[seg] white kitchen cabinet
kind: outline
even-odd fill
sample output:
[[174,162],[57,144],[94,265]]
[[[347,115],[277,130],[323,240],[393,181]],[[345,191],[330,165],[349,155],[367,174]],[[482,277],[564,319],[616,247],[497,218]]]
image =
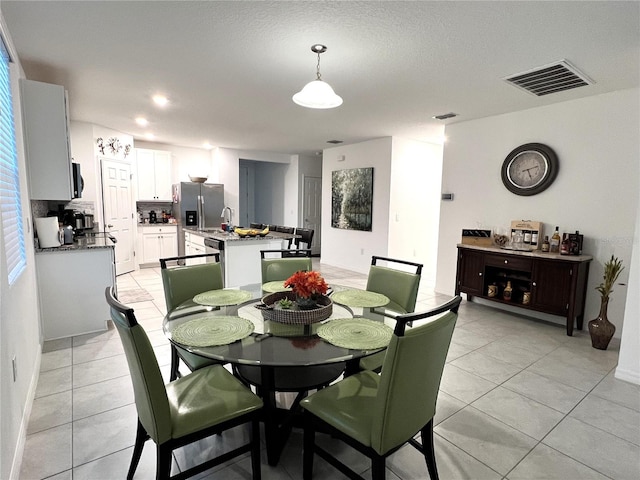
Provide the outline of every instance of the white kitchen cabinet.
[[140,264],[152,263],[157,264],[160,258],[164,258],[177,256],[178,252],[177,241],[177,226],[164,224],[161,226],[143,226],[139,235]]
[[[204,244],[204,237],[200,235],[195,234],[185,231],[185,255],[198,255],[207,253],[207,250]],[[189,260],[188,264],[191,265],[198,264],[202,264],[206,263],[206,258],[197,259]]]
[[105,288],[115,285],[115,271],[114,248],[97,248],[38,252],[35,257],[38,290],[39,294],[43,339],[50,340],[107,330],[107,322],[110,318],[110,311],[105,299]]
[[22,100],[24,133],[29,181],[30,199],[35,200],[55,200],[68,201],[73,198],[72,161],[70,153],[67,96],[63,86],[22,79],[20,83]]
[[136,149],[137,171],[137,199],[140,201],[172,201],[171,162],[171,153],[167,151],[144,149]]

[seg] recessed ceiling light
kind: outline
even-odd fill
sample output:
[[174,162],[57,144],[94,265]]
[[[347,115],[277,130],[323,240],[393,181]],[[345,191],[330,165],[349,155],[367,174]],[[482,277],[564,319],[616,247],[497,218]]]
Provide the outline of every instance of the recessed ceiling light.
[[155,103],[160,106],[166,106],[168,102],[168,100],[166,96],[157,94],[159,95],[154,95],[152,98],[154,102]]
[[148,121],[146,118],[142,117],[137,117],[135,120],[136,124],[143,127],[147,126],[149,122]]

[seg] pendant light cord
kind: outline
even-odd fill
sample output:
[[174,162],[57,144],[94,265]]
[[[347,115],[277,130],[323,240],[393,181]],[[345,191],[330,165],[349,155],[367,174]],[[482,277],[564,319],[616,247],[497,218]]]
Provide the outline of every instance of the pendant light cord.
[[317,52],[317,59],[318,57],[317,66],[317,80],[321,80],[320,65],[320,53],[322,52]]

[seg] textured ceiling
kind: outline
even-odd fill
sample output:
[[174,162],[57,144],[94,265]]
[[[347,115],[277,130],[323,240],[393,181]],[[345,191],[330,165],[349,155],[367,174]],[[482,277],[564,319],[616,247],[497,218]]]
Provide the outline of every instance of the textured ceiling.
[[[130,1],[37,2],[2,0],[0,8],[28,79],[63,84],[68,90],[72,120],[91,122],[131,134],[139,140],[148,131],[155,133],[157,142],[200,148],[205,141],[213,145],[241,149],[307,154],[328,148],[327,140],[340,139],[347,144],[384,136],[397,136],[425,141],[440,141],[443,125],[638,86],[640,69],[640,2],[587,1],[545,2],[370,2]],[[592,86],[537,98],[504,82],[501,78],[565,58],[596,82]],[[329,110],[309,110],[294,104],[290,97],[315,77],[316,59],[309,47],[317,42],[329,46],[321,58],[321,75],[345,101],[340,108]],[[168,108],[158,109],[148,98],[159,91],[171,99]],[[442,122],[430,117],[453,111],[460,116]],[[150,125],[143,129],[133,122],[137,115],[148,117]]]

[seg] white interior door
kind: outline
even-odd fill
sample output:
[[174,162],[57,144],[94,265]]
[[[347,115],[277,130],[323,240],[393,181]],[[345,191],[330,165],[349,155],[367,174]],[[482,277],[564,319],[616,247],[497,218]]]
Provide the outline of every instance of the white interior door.
[[303,193],[303,227],[315,230],[311,247],[312,255],[319,255],[321,250],[321,203],[322,181],[320,177],[304,176]]
[[132,197],[131,165],[114,160],[102,159],[102,186],[105,230],[118,239],[115,246],[116,276],[135,270],[134,249],[134,215]]

